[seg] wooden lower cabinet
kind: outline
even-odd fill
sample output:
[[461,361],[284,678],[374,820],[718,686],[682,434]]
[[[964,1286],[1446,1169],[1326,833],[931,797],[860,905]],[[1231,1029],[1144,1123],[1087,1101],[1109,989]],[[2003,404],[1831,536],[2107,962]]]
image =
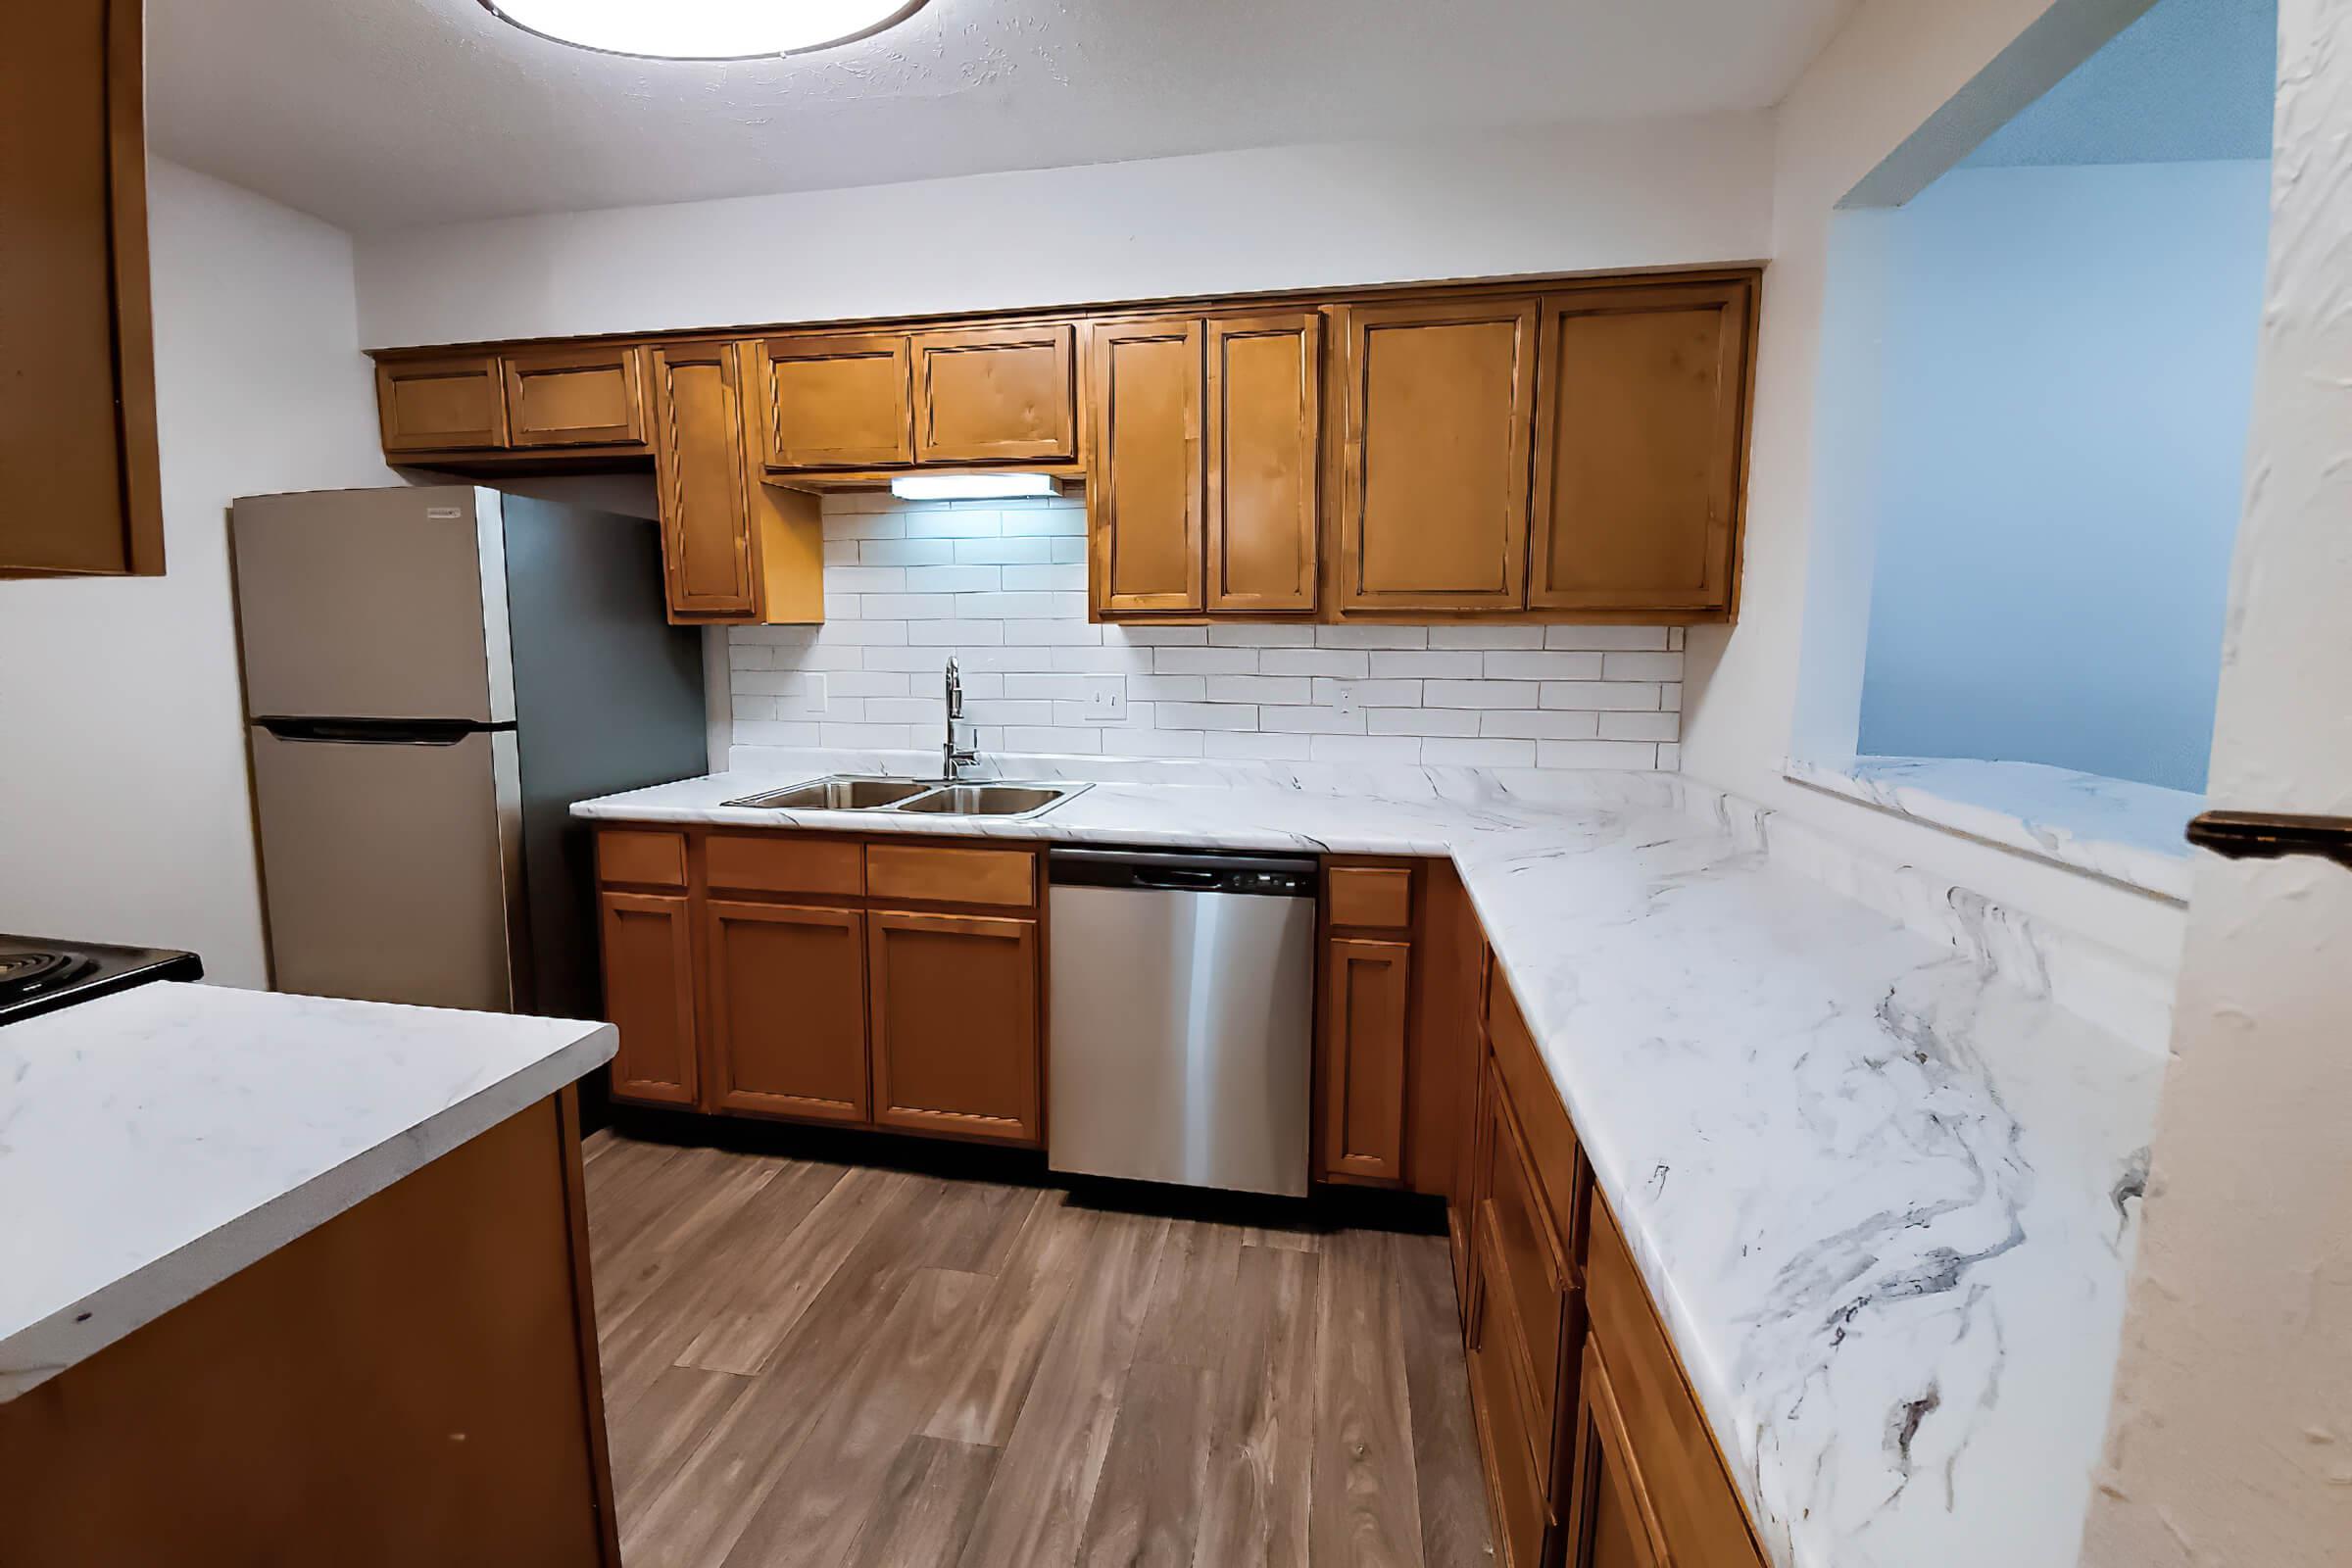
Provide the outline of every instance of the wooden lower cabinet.
[[1401,1180],[1404,1168],[1404,1124],[1412,948],[1405,942],[1338,938],[1327,941],[1321,1059],[1323,1099],[1323,1173],[1328,1177]]
[[711,901],[707,905],[713,1107],[855,1123],[868,1120],[870,1102],[867,1052],[864,918],[858,910]]
[[1585,1347],[1581,1382],[1583,1400],[1576,1438],[1574,1510],[1569,1524],[1567,1561],[1574,1568],[1664,1568],[1672,1561],[1649,1502],[1597,1341],[1589,1338]]
[[1035,919],[872,910],[867,916],[875,1120],[886,1127],[1028,1144],[1042,1142],[1039,1084],[1039,924]]
[[700,1096],[695,1028],[696,993],[689,900],[685,897],[606,891],[602,897],[602,943],[608,1018],[617,1026],[619,1047],[611,1068],[612,1093],[617,1097],[662,1104],[694,1105]]

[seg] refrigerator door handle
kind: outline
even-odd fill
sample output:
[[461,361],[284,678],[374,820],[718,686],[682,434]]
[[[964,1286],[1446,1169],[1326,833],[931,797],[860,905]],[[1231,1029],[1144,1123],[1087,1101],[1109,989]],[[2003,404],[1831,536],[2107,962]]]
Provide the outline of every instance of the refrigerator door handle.
[[254,723],[282,741],[384,745],[456,746],[468,735],[514,729],[513,722],[489,723],[460,719],[405,719],[305,718],[275,716],[259,718]]

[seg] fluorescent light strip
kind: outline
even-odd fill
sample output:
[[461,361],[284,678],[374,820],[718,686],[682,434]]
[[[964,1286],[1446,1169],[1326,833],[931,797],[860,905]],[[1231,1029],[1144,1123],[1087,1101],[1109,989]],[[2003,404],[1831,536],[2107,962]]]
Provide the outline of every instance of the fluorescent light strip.
[[902,500],[923,500],[994,499],[1057,496],[1060,492],[1057,479],[1054,475],[1033,473],[949,473],[894,476],[889,483],[892,494]]

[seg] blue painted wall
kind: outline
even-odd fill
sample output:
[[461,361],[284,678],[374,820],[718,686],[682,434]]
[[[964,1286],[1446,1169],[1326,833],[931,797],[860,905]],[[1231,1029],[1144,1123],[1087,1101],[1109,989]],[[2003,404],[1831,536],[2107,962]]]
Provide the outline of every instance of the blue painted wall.
[[1850,215],[1832,257],[1836,290],[1869,311],[1876,349],[1838,396],[1869,400],[1836,489],[1876,518],[1876,553],[1858,742],[1865,753],[2030,760],[2198,792],[2205,784],[2230,562],[2238,517],[2267,239],[2267,162],[1957,169],[1900,211]]

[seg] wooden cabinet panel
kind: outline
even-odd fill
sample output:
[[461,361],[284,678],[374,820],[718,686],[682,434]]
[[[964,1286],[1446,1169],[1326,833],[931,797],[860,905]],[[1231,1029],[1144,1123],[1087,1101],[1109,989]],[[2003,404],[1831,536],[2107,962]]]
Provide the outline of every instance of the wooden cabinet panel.
[[867,915],[875,1120],[884,1126],[1024,1144],[1040,1142],[1040,1033],[1038,922],[1033,919],[876,911]]
[[1732,281],[1659,287],[1589,289],[1544,299],[1529,604],[1540,609],[1720,611],[1729,608],[1735,528],[1740,501],[1749,284]]
[[604,828],[597,835],[598,874],[601,883],[682,888],[686,886],[685,841],[680,833],[647,829]]
[[1315,607],[1321,503],[1321,317],[1309,314],[1214,318],[1206,321],[1206,609],[1219,612],[1311,612]]
[[632,345],[602,345],[584,349],[541,349],[509,352],[503,359],[509,443],[516,448],[636,444],[646,441],[643,389],[643,351]]
[[500,360],[495,355],[466,355],[377,363],[376,369],[382,447],[387,454],[496,449],[508,445],[506,399]]
[[1075,455],[1074,325],[1065,321],[1008,327],[923,331],[912,336],[914,457],[919,463],[1068,460]]
[[1737,1494],[1704,1417],[1612,1215],[1596,1192],[1592,1199],[1587,1270],[1591,1341],[1600,1347],[1623,1447],[1639,1457],[1638,1490],[1655,1523],[1655,1535],[1676,1559],[1712,1568],[1740,1568],[1762,1563]]
[[869,1102],[863,918],[857,910],[716,902],[709,903],[712,1106],[853,1123],[866,1121]]
[[[1597,1341],[1587,1341],[1582,1375],[1583,1397],[1576,1446],[1574,1501],[1568,1535],[1568,1561],[1572,1568],[1670,1568],[1671,1558],[1648,1497]],[[1720,1559],[1699,1557],[1693,1562],[1713,1568]]]
[[738,359],[731,344],[668,345],[652,351],[655,460],[668,605],[673,614],[699,617],[753,616],[757,610],[752,528],[743,448]]
[[1533,1454],[1538,1443],[1523,1424],[1523,1411],[1510,1387],[1511,1378],[1491,1322],[1492,1303],[1473,1303],[1465,1342],[1485,1476],[1497,1532],[1496,1556],[1503,1568],[1544,1568],[1554,1515],[1546,1502],[1541,1474]]
[[1336,939],[1327,942],[1322,1064],[1324,1117],[1323,1161],[1325,1174],[1397,1181],[1403,1174],[1403,1121],[1411,949],[1406,943]]
[[1198,612],[1203,609],[1203,472],[1200,453],[1202,328],[1198,319],[1095,322],[1091,328],[1092,470],[1087,488],[1094,603],[1099,613]]
[[913,461],[910,338],[906,333],[885,333],[859,336],[769,338],[760,345],[754,398],[765,466],[775,469],[860,468],[907,465]]
[[1583,1253],[1582,1227],[1589,1177],[1572,1124],[1554,1083],[1497,963],[1489,962],[1486,989],[1486,1028],[1490,1040],[1494,1072],[1509,1099],[1526,1138],[1526,1150],[1543,1191],[1546,1211],[1554,1217],[1571,1262]]
[[1333,865],[1327,872],[1326,903],[1330,924],[1336,926],[1401,929],[1411,926],[1411,869],[1400,866],[1366,866]]
[[619,1031],[617,1054],[612,1065],[612,1091],[616,1098],[670,1104],[695,1104],[698,1098],[695,1018],[695,982],[688,900],[678,897],[605,892],[602,896],[602,944],[608,1017]]
[[0,211],[8,215],[0,249],[7,286],[0,290],[0,470],[11,492],[0,514],[0,571],[159,575],[164,569],[146,226],[141,0],[60,0],[10,11],[9,49],[0,52]]
[[705,878],[711,889],[828,895],[855,898],[865,892],[862,847],[856,840],[816,838],[795,833],[712,834],[705,843]]
[[870,844],[866,851],[867,889],[874,898],[898,901],[953,903],[1026,907],[1036,904],[1037,856],[1027,850],[986,850],[916,844]]
[[1348,309],[1343,505],[1337,531],[1339,611],[1521,609],[1525,602],[1528,483],[1538,309],[1534,300],[1427,301]]
[[1571,1321],[1568,1263],[1564,1236],[1546,1208],[1508,1096],[1496,1082],[1489,1087],[1477,1226],[1484,1287],[1492,1312],[1505,1332],[1505,1349],[1527,1405],[1529,1431],[1548,1435],[1557,1414],[1566,1340]]

